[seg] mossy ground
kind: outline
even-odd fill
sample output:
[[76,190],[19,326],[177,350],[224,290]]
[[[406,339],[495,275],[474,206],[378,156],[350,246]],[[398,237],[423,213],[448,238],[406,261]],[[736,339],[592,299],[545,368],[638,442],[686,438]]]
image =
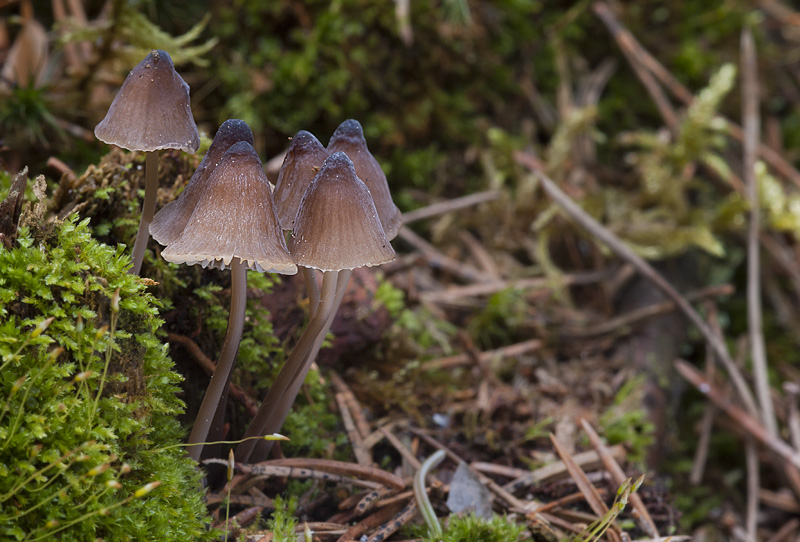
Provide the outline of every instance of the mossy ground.
[[[52,227],[47,238],[33,236],[31,226],[20,227],[15,248],[0,250],[0,315],[2,319],[0,390],[0,537],[7,540],[47,540],[65,536],[71,540],[212,540],[215,534],[207,530],[205,509],[199,489],[200,473],[177,446],[184,433],[176,418],[185,406],[176,396],[182,379],[174,370],[163,343],[157,338],[159,302],[147,292],[145,282],[126,272],[131,263],[122,246],[112,248],[93,239],[86,220],[74,215]],[[159,484],[143,497],[134,496],[144,485]]]

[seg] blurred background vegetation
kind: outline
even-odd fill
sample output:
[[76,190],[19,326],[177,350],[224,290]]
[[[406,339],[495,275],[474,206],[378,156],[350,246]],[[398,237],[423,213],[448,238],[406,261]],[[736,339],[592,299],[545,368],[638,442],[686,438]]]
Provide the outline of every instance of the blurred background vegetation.
[[[617,46],[590,11],[590,2],[534,1],[469,2],[462,0],[431,2],[370,2],[361,0],[260,2],[241,0],[220,2],[116,1],[84,3],[84,19],[68,12],[61,16],[46,2],[33,2],[33,16],[46,32],[48,56],[38,57],[35,81],[18,80],[2,86],[2,121],[6,163],[13,154],[24,155],[35,173],[43,170],[46,157],[56,155],[78,171],[94,161],[105,148],[88,137],[130,67],[154,47],[167,48],[192,89],[192,105],[199,125],[210,135],[225,118],[246,119],[258,137],[258,150],[266,160],[280,153],[296,130],[309,129],[324,141],[343,118],[361,119],[372,149],[386,166],[394,187],[423,189],[428,194],[456,194],[481,186],[480,151],[490,146],[490,127],[540,143],[549,141],[559,115],[558,86],[572,82],[577,92],[582,77],[606,59],[621,60]],[[703,88],[713,70],[735,58],[739,29],[751,5],[721,0],[705,2],[638,2],[624,9],[624,23],[690,88]],[[621,131],[661,126],[656,110],[629,69],[617,69],[599,103],[596,124],[609,142]],[[25,26],[19,2],[5,2],[2,30],[4,52]],[[787,142],[800,139],[800,126],[789,102],[777,100],[768,104],[777,112],[789,112],[784,125]]]

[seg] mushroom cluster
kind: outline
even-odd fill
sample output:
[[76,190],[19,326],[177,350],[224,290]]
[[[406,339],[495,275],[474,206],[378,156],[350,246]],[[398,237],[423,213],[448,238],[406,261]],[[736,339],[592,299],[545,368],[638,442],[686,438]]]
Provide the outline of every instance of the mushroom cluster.
[[[224,415],[225,400],[244,325],[246,298],[247,271],[293,274],[302,271],[310,300],[310,320],[246,432],[247,438],[279,431],[332,323],[345,292],[353,268],[381,265],[396,258],[390,242],[398,234],[402,216],[392,200],[385,174],[368,149],[361,125],[353,119],[341,123],[325,148],[313,134],[302,130],[295,135],[281,168],[273,193],[253,144],[253,135],[245,121],[231,119],[221,125],[200,165],[179,197],[154,215],[157,185],[158,149],[177,148],[194,154],[199,146],[199,138],[189,105],[189,88],[176,71],[166,51],[153,51],[130,73],[95,133],[100,140],[131,150],[146,152],[146,188],[141,220],[133,251],[133,273],[139,273],[149,235],[165,247],[160,254],[169,262],[231,271],[231,305],[227,331],[218,361],[189,438],[189,455],[198,460],[212,424],[218,424]],[[236,448],[236,461],[258,461],[269,452],[269,441],[249,439]]]
[[[275,214],[270,187],[259,158],[250,142],[244,140],[233,142],[228,130],[220,128],[206,157],[224,152],[217,163],[213,158],[193,177],[179,199],[159,211],[153,237],[167,245],[161,254],[165,260],[174,263],[231,270],[231,306],[227,331],[220,356],[188,441],[193,444],[205,441],[214,418],[224,412],[224,397],[235,361],[245,319],[247,270],[288,274],[296,274],[297,268],[288,250]],[[190,447],[189,455],[197,460],[202,450],[202,445]],[[248,129],[241,134],[247,139]]]
[[[347,287],[352,268],[381,265],[394,259],[395,255],[382,224],[388,217],[379,211],[379,205],[395,213],[397,209],[391,200],[376,201],[367,185],[359,176],[353,162],[343,151],[334,152],[319,165],[290,151],[282,168],[291,169],[292,173],[279,176],[276,194],[281,193],[283,183],[292,183],[298,187],[305,186],[302,177],[309,170],[320,169],[306,187],[297,206],[282,212],[295,216],[288,246],[297,264],[306,274],[311,310],[311,320],[279,374],[246,432],[245,437],[270,434],[280,429],[330,326]],[[236,448],[237,461],[258,461],[264,459],[272,443],[266,441],[246,440]],[[316,269],[322,272],[322,288],[317,290]],[[295,167],[298,161],[304,162],[304,167]]]

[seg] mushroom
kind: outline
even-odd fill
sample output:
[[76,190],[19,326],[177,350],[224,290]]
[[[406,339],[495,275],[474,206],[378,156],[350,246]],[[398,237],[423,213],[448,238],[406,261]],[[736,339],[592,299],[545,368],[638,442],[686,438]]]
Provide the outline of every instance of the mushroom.
[[200,143],[197,128],[190,109],[189,87],[175,70],[169,54],[162,50],[154,50],[130,72],[112,103],[105,117],[95,128],[95,135],[100,140],[129,150],[146,152],[145,196],[139,227],[133,249],[131,273],[136,274],[140,271],[148,238],[148,227],[153,218],[157,194],[158,164],[157,151],[163,149],[180,149],[191,154],[197,151]]
[[327,148],[330,153],[341,151],[347,154],[354,166],[356,174],[366,184],[370,191],[382,225],[388,239],[392,240],[396,237],[402,224],[402,216],[392,199],[386,176],[379,164],[368,149],[361,124],[356,119],[348,119],[340,124],[335,131],[330,140]]
[[[293,274],[298,271],[289,252],[275,214],[269,184],[257,154],[250,143],[241,140],[226,151],[201,188],[196,205],[180,236],[162,251],[162,257],[169,262],[223,269],[230,267],[232,279],[230,316],[225,338],[218,362],[189,438],[190,445],[204,442],[228,382],[234,363],[243,328],[246,302],[246,270]],[[195,459],[200,457],[202,445],[190,447],[188,454]]]
[[[295,220],[303,195],[330,154],[314,135],[307,131],[301,129],[293,138],[278,175],[274,195],[277,215],[283,229],[289,231],[294,229]],[[314,270],[302,266],[300,270],[303,276],[307,290],[310,303],[310,312],[312,316],[316,311],[320,292]]]
[[324,147],[314,135],[307,131],[301,130],[294,135],[280,170],[275,187],[274,197],[277,216],[282,228],[286,230],[293,230],[296,216],[303,196],[306,190],[316,176],[326,159],[330,156],[330,152]]
[[211,174],[220,162],[225,152],[236,143],[243,141],[254,144],[253,134],[249,127],[243,120],[235,119],[228,119],[220,126],[206,154],[184,190],[177,199],[164,206],[154,217],[152,222],[149,226],[149,233],[157,242],[163,245],[168,245],[175,241],[180,235],[187,223]]
[[[357,176],[351,161],[343,152],[336,152],[329,157],[304,194],[295,222],[294,230],[288,244],[297,264],[302,267],[321,270],[323,274],[322,285],[317,309],[272,386],[247,431],[245,437],[255,436],[277,432],[282,425],[329,328],[343,296],[352,270],[359,267],[380,265],[395,259],[395,254],[385,234],[369,189]],[[247,440],[238,445],[236,452],[237,461],[250,461],[263,458],[269,450],[270,442]]]

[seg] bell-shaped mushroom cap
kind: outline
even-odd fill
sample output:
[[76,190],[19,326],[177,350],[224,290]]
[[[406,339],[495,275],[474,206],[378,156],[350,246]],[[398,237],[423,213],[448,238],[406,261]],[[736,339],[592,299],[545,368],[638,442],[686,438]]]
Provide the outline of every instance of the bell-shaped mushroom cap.
[[162,208],[154,217],[149,227],[149,233],[158,242],[163,245],[169,245],[179,237],[187,223],[213,170],[217,167],[226,151],[237,142],[245,141],[253,146],[254,141],[252,132],[249,127],[244,121],[236,119],[229,119],[220,126],[206,154],[184,190],[179,197]]
[[288,245],[298,265],[328,271],[350,269],[387,263],[395,258],[395,254],[384,232],[368,188],[356,175],[352,162],[343,152],[337,152],[327,159],[304,195],[295,222],[295,226]]
[[154,151],[164,149],[180,149],[189,153],[197,152],[200,143],[198,131],[190,108],[189,87],[175,70],[169,54],[162,50],[154,50],[130,72],[112,103],[105,117],[95,128],[95,136],[106,143],[137,151]]
[[242,141],[230,147],[223,156],[219,164],[211,173],[188,222],[179,238],[161,252],[164,259],[173,263],[197,264],[225,269],[237,257],[251,269],[262,272],[293,274],[297,272],[296,266],[287,250],[283,234],[273,210],[273,203],[267,179],[255,150],[248,142]]
[[307,131],[301,129],[293,138],[278,175],[274,195],[277,216],[283,229],[292,231],[302,197],[309,186],[330,154],[314,135]]
[[394,239],[402,225],[402,215],[393,202],[386,177],[378,162],[372,155],[368,149],[361,124],[357,120],[349,119],[339,125],[332,136],[327,147],[329,152],[333,153],[339,151],[345,152],[353,162],[357,176],[363,180],[371,192],[374,203],[388,239]]

